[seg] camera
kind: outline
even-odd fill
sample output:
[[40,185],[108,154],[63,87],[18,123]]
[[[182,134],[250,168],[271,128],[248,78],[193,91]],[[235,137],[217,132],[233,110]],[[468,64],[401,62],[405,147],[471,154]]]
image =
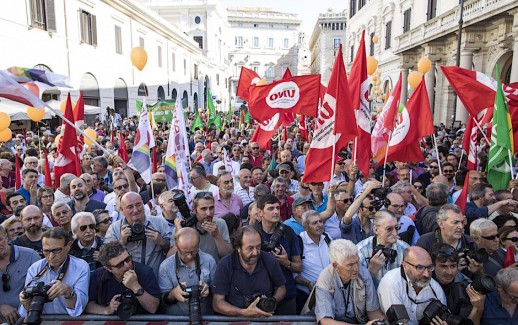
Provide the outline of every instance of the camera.
[[46,285],[42,282],[39,282],[31,286],[25,288],[22,294],[27,299],[32,298],[32,300],[25,320],[25,324],[32,325],[36,325],[41,324],[41,314],[43,310],[45,303],[52,301],[48,296],[47,292],[51,287],[50,285]]
[[128,236],[127,243],[132,242],[141,241],[146,239],[145,231],[146,227],[145,225],[139,222],[135,222],[130,226],[131,232],[131,234],[129,238]]
[[125,291],[121,296],[116,299],[120,304],[118,308],[117,309],[117,314],[119,318],[125,321],[129,319],[132,315],[136,313],[138,304],[138,301],[130,290],[125,290]]
[[423,313],[423,318],[420,320],[419,325],[428,325],[433,324],[432,320],[437,316],[442,320],[447,322],[448,325],[471,325],[475,324],[469,319],[461,318],[462,317],[452,315],[446,306],[442,304],[439,300],[433,299],[426,308]]
[[474,278],[472,283],[471,284],[472,288],[479,293],[486,295],[490,293],[495,291],[497,287],[497,284],[495,278],[491,275],[487,274],[483,274]]
[[390,193],[390,188],[381,187],[372,190],[371,193],[374,197],[374,199],[371,203],[371,204],[375,209],[377,211],[381,209],[384,205],[386,206],[390,205],[390,202],[387,202],[386,196]]
[[248,308],[259,296],[260,298],[256,306],[261,310],[265,312],[272,313],[276,310],[277,306],[277,302],[275,298],[269,297],[262,297],[262,294],[255,294],[250,297],[245,297],[245,308]]
[[397,251],[393,249],[386,247],[383,245],[378,245],[373,248],[373,252],[372,256],[374,256],[376,254],[381,250],[386,259],[387,259],[391,262],[389,263],[394,263],[397,257]]
[[201,305],[200,300],[202,288],[200,285],[194,285],[185,288],[184,291],[188,293],[189,303],[189,320],[190,324],[201,324]]
[[[488,260],[488,255],[485,249],[481,248],[477,250],[471,250],[467,248],[459,252],[459,254],[461,253],[465,254],[462,256],[467,257],[469,257],[473,259],[479,263],[486,263]],[[469,261],[466,257],[466,262],[469,264]]]
[[388,324],[391,325],[406,324],[410,319],[410,318],[407,311],[405,306],[403,305],[393,305],[387,310],[386,315]]
[[280,246],[280,242],[282,239],[286,230],[286,226],[285,225],[281,223],[276,228],[270,238],[268,242],[264,243],[263,244],[261,248],[263,251],[268,252],[274,252],[278,255],[282,250]]
[[186,196],[182,193],[178,193],[173,196],[173,200],[178,209],[181,214],[183,219],[181,222],[181,226],[184,227],[192,227],[196,224],[197,220],[196,216],[191,214],[190,209],[186,201]]

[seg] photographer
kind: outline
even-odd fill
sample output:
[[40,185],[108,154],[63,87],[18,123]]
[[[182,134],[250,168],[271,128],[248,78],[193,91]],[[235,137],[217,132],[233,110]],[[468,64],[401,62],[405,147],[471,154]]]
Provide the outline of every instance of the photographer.
[[[213,289],[214,296],[213,305],[214,311],[224,315],[250,317],[261,317],[272,316],[276,302],[281,301],[286,293],[285,280],[279,265],[273,256],[261,250],[262,243],[260,235],[256,229],[251,226],[246,226],[236,230],[232,237],[232,245],[235,249],[234,253],[223,258],[217,265]],[[276,299],[274,304],[271,298]],[[264,300],[268,296],[269,301]]]
[[[90,281],[89,294],[89,300],[85,313],[105,315],[112,315],[117,312],[121,316],[130,316],[132,315],[122,314],[128,310],[133,310],[133,313],[140,314],[155,313],[159,305],[159,296],[160,292],[156,278],[152,269],[145,265],[134,261],[125,247],[120,242],[111,242],[102,247],[99,254],[99,260],[103,266],[92,272]],[[118,309],[121,305],[121,301],[131,305]],[[128,297],[121,300],[121,296]]]
[[[46,231],[42,236],[42,245],[45,258],[36,262],[30,266],[27,272],[24,291],[20,292],[19,297],[21,304],[19,308],[19,313],[21,317],[27,316],[29,309],[31,314],[35,312],[32,303],[43,300],[44,304],[41,308],[40,313],[47,314],[67,314],[74,317],[81,315],[85,308],[88,301],[88,289],[90,274],[89,266],[85,261],[72,256],[68,254],[71,244],[69,233],[64,229],[56,227]],[[46,286],[38,287],[39,282]],[[41,297],[45,299],[36,299]]]
[[368,269],[372,277],[375,288],[377,288],[381,279],[388,271],[401,266],[402,259],[404,251],[410,246],[408,244],[398,239],[398,231],[400,227],[396,217],[390,210],[380,210],[374,214],[374,235],[358,243],[357,245],[359,253],[361,266]]
[[437,244],[433,249],[431,256],[435,269],[432,276],[442,287],[446,297],[448,309],[451,311],[452,315],[458,316],[462,319],[467,318],[478,324],[482,315],[484,308],[485,293],[490,292],[479,293],[470,285],[471,280],[458,271],[458,265],[459,257],[449,245],[445,244]]
[[[216,269],[216,263],[213,257],[199,250],[200,236],[193,228],[183,228],[176,232],[175,237],[177,252],[173,255],[164,260],[160,266],[159,277],[159,284],[165,313],[171,315],[188,315],[195,311],[191,308],[191,303],[199,303],[195,307],[199,313],[205,315],[212,314],[212,304],[211,300],[206,299],[209,295],[209,289],[211,284],[214,280],[214,276]],[[204,300],[200,308],[200,298]],[[197,297],[197,301],[192,301]]]
[[518,324],[518,268],[514,267],[508,267],[497,272],[496,280],[498,285],[497,290],[487,295],[484,306],[484,311],[480,325],[507,324]]
[[164,259],[165,255],[169,248],[171,233],[165,219],[151,216],[145,216],[144,211],[144,205],[141,196],[134,192],[128,192],[121,198],[121,210],[126,217],[111,224],[107,232],[105,239],[106,244],[116,240],[124,245],[132,256],[134,260],[151,267],[157,277],[160,264]]

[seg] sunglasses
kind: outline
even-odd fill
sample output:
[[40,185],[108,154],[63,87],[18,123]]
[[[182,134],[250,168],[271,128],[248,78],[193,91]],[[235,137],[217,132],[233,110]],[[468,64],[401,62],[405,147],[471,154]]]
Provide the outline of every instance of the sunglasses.
[[106,224],[106,225],[112,222],[112,218],[110,217],[111,218],[107,218],[97,223],[97,225],[102,224]]
[[361,206],[365,209],[368,209],[370,212],[375,211],[375,207],[371,206],[366,207],[368,206]]
[[123,267],[125,263],[129,263],[128,264],[132,262],[132,257],[130,254],[129,256],[119,263],[115,265],[111,265],[108,267],[115,268],[119,269]]
[[83,225],[79,227],[80,231],[84,232],[87,228],[92,229],[90,230],[94,230],[96,229],[94,224],[89,224],[87,225]]
[[6,273],[2,275],[3,291],[6,292],[10,291],[11,289],[9,282],[10,278],[10,276]]
[[353,203],[354,201],[354,199],[352,198],[348,198],[350,199],[344,199],[339,201],[342,202],[345,204],[349,203]]
[[346,164],[343,162],[338,162],[337,165],[338,165],[342,166]]
[[393,232],[394,230],[399,231],[401,229],[401,225],[396,225],[398,226],[390,226],[385,228],[386,231],[389,232]]
[[252,150],[257,150],[260,148],[258,147],[251,147]]
[[454,173],[454,171],[452,170],[443,170],[443,173]]
[[119,191],[123,189],[125,189],[129,188],[129,184],[122,184],[124,185],[120,185],[116,187],[113,188]]
[[499,236],[497,235],[493,235],[489,236],[482,236],[480,237],[487,240],[491,240],[489,241],[497,239]]
[[429,166],[430,169],[437,169],[440,167],[436,166]]
[[514,243],[518,242],[518,237],[510,237],[502,239],[505,240],[509,240],[513,242]]

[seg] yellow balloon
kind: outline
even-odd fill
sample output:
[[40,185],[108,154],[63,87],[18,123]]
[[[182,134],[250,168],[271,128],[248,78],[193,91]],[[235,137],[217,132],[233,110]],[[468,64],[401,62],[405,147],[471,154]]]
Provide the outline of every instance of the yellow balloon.
[[417,71],[412,71],[408,76],[408,84],[409,84],[411,88],[415,89],[420,83],[422,79],[423,75],[421,72]]
[[130,54],[131,61],[134,66],[139,70],[142,71],[146,64],[148,59],[146,51],[143,48],[139,47],[134,47],[136,48],[133,48]]
[[371,75],[376,71],[378,65],[378,61],[373,57],[372,56],[368,56],[367,59],[367,72],[370,76]]
[[0,131],[0,142],[5,142],[9,141],[12,137],[12,131],[8,128],[7,128],[2,131]]
[[0,112],[0,131],[3,131],[9,127],[11,123],[11,119],[9,115],[8,114],[4,112]]
[[421,58],[418,62],[418,70],[424,74],[426,73],[430,70],[431,66],[431,61],[430,59],[425,57],[426,58]]
[[[97,134],[94,129],[88,128],[84,131],[84,132],[94,140],[98,139],[97,138]],[[86,136],[84,139],[85,144],[91,146],[93,142],[89,139]]]
[[373,36],[372,39],[373,43],[376,44],[377,44],[379,40],[378,36]]
[[59,146],[59,142],[61,138],[62,135],[60,134],[58,134],[55,139],[54,145],[55,144],[58,148]]
[[30,119],[35,122],[40,122],[43,118],[45,114],[45,110],[43,109],[38,109],[31,106],[27,106],[27,113]]

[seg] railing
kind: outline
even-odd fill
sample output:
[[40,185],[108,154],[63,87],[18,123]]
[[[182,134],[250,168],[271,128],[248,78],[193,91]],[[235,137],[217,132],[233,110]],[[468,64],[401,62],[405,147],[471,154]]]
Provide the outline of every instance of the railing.
[[[139,325],[144,324],[148,325],[155,324],[189,324],[189,316],[157,315],[133,315],[126,323],[115,316],[91,315],[82,315],[78,317],[73,317],[66,315],[42,315],[43,325],[57,325],[61,324],[72,325],[74,324],[89,325],[104,323],[112,325],[125,324]],[[281,323],[284,325],[292,324],[303,325],[312,325],[316,323],[315,318],[311,316],[301,316],[297,315],[291,316],[275,316],[263,318],[256,318],[234,317],[209,315],[201,317],[204,324],[234,324],[239,323],[240,325],[249,324],[276,324]]]

